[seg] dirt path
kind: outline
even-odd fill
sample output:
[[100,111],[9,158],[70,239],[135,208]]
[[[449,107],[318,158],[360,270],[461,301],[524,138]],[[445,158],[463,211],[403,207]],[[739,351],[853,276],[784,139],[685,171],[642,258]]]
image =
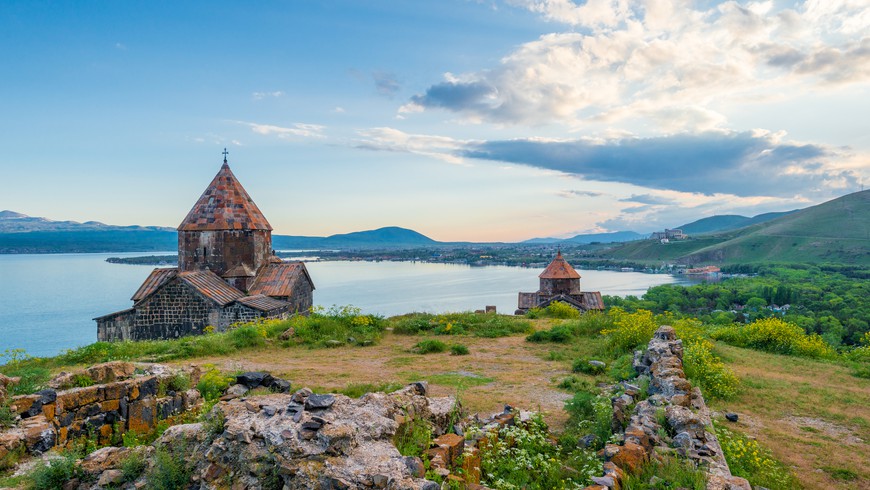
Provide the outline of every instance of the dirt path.
[[221,357],[197,359],[196,364],[213,364],[225,371],[248,370],[264,370],[292,381],[294,388],[309,387],[318,391],[336,390],[356,383],[378,384],[391,382],[404,383],[420,380],[428,380],[432,395],[458,395],[469,413],[487,414],[503,410],[504,404],[542,412],[553,427],[562,427],[565,421],[564,401],[571,396],[555,387],[558,380],[570,373],[568,361],[545,361],[549,347],[529,343],[521,336],[488,339],[460,336],[440,339],[448,343],[461,343],[469,348],[470,355],[458,356],[443,353],[420,355],[409,351],[423,337],[386,334],[378,345],[369,347],[342,347],[331,349],[316,349],[296,348],[247,351],[234,358]]

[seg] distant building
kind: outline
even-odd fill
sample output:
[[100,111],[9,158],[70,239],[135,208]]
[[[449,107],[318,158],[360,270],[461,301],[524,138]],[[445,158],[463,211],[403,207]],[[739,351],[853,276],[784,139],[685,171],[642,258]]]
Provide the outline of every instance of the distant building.
[[590,310],[604,310],[604,305],[600,292],[583,292],[580,288],[580,276],[576,271],[562,256],[561,251],[539,276],[540,282],[540,290],[533,293],[520,292],[518,298],[518,307],[516,314],[525,314],[530,308],[543,308],[556,301],[561,301],[583,312]]
[[222,167],[178,228],[178,268],[155,268],[133,296],[131,308],[96,318],[99,341],[162,339],[201,334],[208,325],[221,332],[231,324],[262,318],[284,318],[294,313],[307,313],[312,307],[314,285],[303,262],[286,263],[273,254],[271,238],[272,227],[231,171],[225,158]]
[[653,232],[649,238],[653,240],[658,240],[663,243],[667,243],[671,240],[681,240],[687,238],[688,236],[684,234],[681,229],[665,229],[664,231],[658,232]]

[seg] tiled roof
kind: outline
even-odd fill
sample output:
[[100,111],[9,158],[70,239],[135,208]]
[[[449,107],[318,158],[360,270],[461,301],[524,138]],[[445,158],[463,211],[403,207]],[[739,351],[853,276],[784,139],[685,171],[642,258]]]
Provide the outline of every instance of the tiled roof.
[[578,279],[581,277],[570,264],[565,261],[560,252],[558,252],[556,257],[538,277],[542,279]]
[[604,310],[604,305],[601,293],[596,291],[594,292],[587,291],[582,293],[582,302],[584,306],[588,309],[597,310]]
[[226,283],[223,279],[213,272],[208,270],[203,271],[197,271],[183,272],[178,274],[179,278],[189,284],[204,296],[210,299],[220,305],[224,306],[245,296],[242,292]]
[[257,206],[236,178],[225,161],[220,170],[192,208],[178,228],[179,231],[216,230],[273,230]]
[[268,296],[291,296],[294,288],[297,282],[301,277],[305,277],[313,285],[303,262],[293,262],[291,263],[272,263],[268,265],[260,271],[249,291],[251,295],[262,294]]
[[279,300],[260,294],[256,295],[248,296],[238,299],[237,302],[249,307],[265,312],[271,311],[286,307],[290,304],[288,302]]
[[177,275],[177,268],[155,268],[132,297],[132,301],[137,302],[152,294],[164,284]]
[[222,276],[226,278],[243,277],[252,277],[256,275],[254,271],[249,267],[245,264],[240,264],[225,272]]

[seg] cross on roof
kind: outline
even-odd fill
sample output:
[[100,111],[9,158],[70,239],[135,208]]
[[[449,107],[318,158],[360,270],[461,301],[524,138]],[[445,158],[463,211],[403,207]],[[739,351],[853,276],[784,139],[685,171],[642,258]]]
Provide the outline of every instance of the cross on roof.
[[228,152],[226,148],[223,149],[225,150],[221,153],[224,155],[224,163],[227,163],[227,158]]

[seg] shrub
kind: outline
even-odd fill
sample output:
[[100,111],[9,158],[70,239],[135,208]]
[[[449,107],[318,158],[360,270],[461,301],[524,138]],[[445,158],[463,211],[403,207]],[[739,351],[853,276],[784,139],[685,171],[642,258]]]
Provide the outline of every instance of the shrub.
[[[621,489],[628,490],[678,488],[692,490],[705,490],[707,486],[707,473],[702,469],[696,468],[691,462],[680,458],[666,457],[661,461],[650,461],[643,465],[638,474],[627,473],[622,483]],[[649,482],[656,481],[654,485]]]
[[566,428],[567,432],[579,434],[595,434],[600,447],[611,437],[611,422],[613,415],[612,405],[609,397],[600,394],[596,395],[587,391],[579,391],[570,399],[566,401],[565,408],[569,415],[569,419]]
[[547,342],[562,343],[566,343],[572,339],[573,334],[569,327],[565,325],[556,325],[550,329],[537,331],[526,337],[527,341],[539,343]]
[[544,315],[551,318],[564,319],[574,319],[579,318],[580,312],[575,308],[568,304],[561,301],[554,301],[544,309]]
[[187,487],[192,473],[192,469],[188,462],[187,447],[183,445],[179,445],[175,447],[158,447],[152,457],[153,465],[146,474],[146,488],[149,490],[174,490]]
[[142,453],[138,451],[132,451],[121,463],[120,469],[123,475],[123,481],[126,483],[130,483],[138,479],[144,472],[147,466],[147,463]]
[[717,357],[712,353],[713,347],[711,342],[705,338],[701,322],[694,319],[681,319],[672,322],[678,338],[682,340],[684,348],[683,365],[686,376],[696,385],[700,387],[708,398],[730,399],[736,394],[739,384],[737,376]]
[[760,446],[757,441],[735,431],[730,430],[714,422],[715,429],[726,460],[733,474],[747,479],[755,487],[760,486],[774,490],[799,488],[798,482],[783,464],[773,458],[769,450]]
[[413,350],[419,354],[439,353],[444,352],[448,349],[447,344],[438,340],[432,339],[428,339],[418,343],[414,346]]
[[344,344],[363,346],[373,344],[380,339],[386,323],[383,318],[375,315],[362,315],[360,309],[352,306],[337,306],[333,305],[327,312],[316,306],[308,317],[297,315],[284,322],[280,322],[273,327],[273,332],[279,333],[292,327],[295,332],[293,339],[298,343],[312,347],[328,347]]
[[590,359],[582,357],[575,360],[572,364],[572,372],[593,375],[597,375],[603,373],[606,367],[604,363],[598,364],[594,364],[590,362]]
[[67,453],[62,458],[50,461],[47,465],[40,465],[30,474],[32,488],[35,490],[55,490],[63,487],[65,483],[73,479],[83,476],[83,472],[76,464],[76,456],[72,453]]
[[0,428],[6,428],[11,427],[14,423],[16,418],[16,414],[9,406],[5,405],[0,405]]
[[213,365],[204,365],[206,371],[202,374],[198,383],[197,388],[206,401],[212,401],[217,400],[234,380],[234,378],[223,374]]
[[540,415],[536,415],[526,424],[501,428],[497,433],[490,433],[487,437],[487,444],[482,445],[480,449],[482,484],[495,489],[514,489],[543,490],[573,488],[581,487],[589,478],[601,471],[601,462],[596,460],[591,452],[576,451],[571,454],[575,466],[573,473],[565,470],[561,459],[566,456],[558,445],[552,443],[547,427]]
[[450,346],[450,351],[451,355],[469,355],[469,349],[465,345],[459,344],[454,344]]
[[445,313],[436,315],[427,313],[415,313],[401,316],[391,319],[394,333],[410,335],[421,334],[452,335],[460,335],[467,334],[487,338],[503,337],[515,334],[531,332],[533,328],[530,322],[510,316],[483,313],[461,312],[459,313]]
[[404,385],[400,383],[390,382],[378,384],[377,385],[369,383],[352,383],[337,391],[351,398],[357,398],[367,393],[381,392],[388,393],[401,389]]
[[636,377],[637,373],[634,368],[633,361],[633,354],[627,353],[619,357],[611,363],[609,374],[611,378],[617,381],[620,381],[632,379]]
[[658,326],[652,312],[645,310],[638,310],[632,313],[628,313],[619,308],[610,308],[609,314],[613,319],[613,327],[601,331],[602,334],[608,337],[609,347],[615,352],[620,353],[629,352],[649,342]]
[[830,358],[836,355],[835,351],[819,336],[815,334],[807,335],[801,327],[778,318],[768,318],[757,320],[746,326],[731,326],[715,330],[710,334],[714,339],[721,340],[734,345],[783,354],[817,358]]
[[399,426],[394,436],[394,444],[402,456],[422,456],[423,452],[431,447],[432,433],[432,426],[427,420],[420,418],[409,418]]

